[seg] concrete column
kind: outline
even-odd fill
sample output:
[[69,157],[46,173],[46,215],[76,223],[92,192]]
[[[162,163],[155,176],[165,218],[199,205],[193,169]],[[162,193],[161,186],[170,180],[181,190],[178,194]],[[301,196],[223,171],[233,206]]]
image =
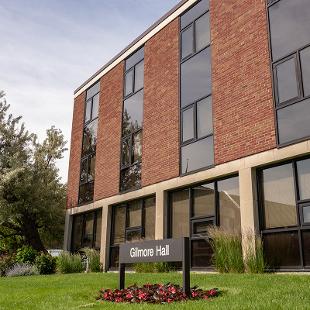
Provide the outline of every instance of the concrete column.
[[249,245],[254,245],[249,243],[255,242],[255,239],[250,237],[255,235],[254,234],[259,232],[258,221],[257,199],[256,186],[256,171],[250,168],[240,169],[239,174],[240,200],[241,229],[242,235],[243,250],[244,256]]
[[165,237],[165,207],[167,198],[167,194],[165,191],[161,190],[157,190],[156,193],[156,209],[155,228],[155,239],[157,240],[164,239]]
[[64,251],[70,251],[71,249],[71,244],[72,226],[72,218],[70,210],[66,210],[65,219],[64,237],[64,241],[63,246]]
[[110,220],[111,215],[109,211],[109,206],[107,205],[103,205],[102,210],[102,217],[101,238],[100,259],[100,261],[103,266],[103,270],[105,273],[108,269],[108,263],[109,247],[110,241],[109,243],[110,233],[110,228],[111,218]]

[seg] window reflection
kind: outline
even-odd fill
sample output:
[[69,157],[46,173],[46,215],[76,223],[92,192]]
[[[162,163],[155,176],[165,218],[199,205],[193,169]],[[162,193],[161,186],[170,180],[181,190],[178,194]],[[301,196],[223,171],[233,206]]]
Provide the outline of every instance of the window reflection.
[[141,163],[138,163],[134,165],[121,171],[121,190],[123,191],[135,188],[137,188],[141,187]]

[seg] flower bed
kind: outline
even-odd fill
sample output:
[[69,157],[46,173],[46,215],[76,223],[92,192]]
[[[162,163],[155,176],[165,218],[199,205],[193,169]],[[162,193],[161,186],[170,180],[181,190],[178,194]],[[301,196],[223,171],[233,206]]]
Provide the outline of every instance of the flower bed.
[[146,284],[141,287],[134,285],[122,290],[100,289],[98,298],[96,299],[102,301],[107,301],[119,303],[121,302],[136,303],[146,302],[147,303],[155,303],[159,304],[164,303],[169,303],[177,301],[195,300],[202,299],[207,299],[215,297],[219,295],[219,291],[216,287],[210,290],[203,290],[196,287],[191,288],[191,292],[190,296],[186,296],[182,289],[179,285],[169,283],[164,285],[162,284]]

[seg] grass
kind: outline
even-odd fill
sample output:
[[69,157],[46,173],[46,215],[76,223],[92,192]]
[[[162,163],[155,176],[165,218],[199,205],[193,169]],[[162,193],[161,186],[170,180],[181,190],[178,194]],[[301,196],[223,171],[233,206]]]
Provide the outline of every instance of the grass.
[[[208,309],[309,309],[310,301],[309,289],[310,285],[310,275],[266,274],[251,275],[247,274],[191,274],[191,284],[207,288],[217,287],[223,291],[223,295],[213,300],[178,303],[168,305],[126,304],[99,303],[94,300],[99,288],[116,288],[119,274],[113,273],[95,273],[93,274],[76,274],[22,277],[14,278],[0,278],[0,310],[16,309],[22,309],[47,309],[132,309],[193,309],[197,310]],[[181,283],[181,274],[177,273],[164,274],[127,274],[126,284],[142,284],[148,282],[168,282]]]

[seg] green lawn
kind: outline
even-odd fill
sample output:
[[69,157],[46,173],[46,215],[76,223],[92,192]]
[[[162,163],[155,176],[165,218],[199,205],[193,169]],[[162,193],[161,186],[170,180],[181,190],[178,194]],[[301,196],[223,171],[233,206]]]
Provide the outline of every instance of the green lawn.
[[[103,274],[84,274],[39,276],[8,278],[0,278],[0,309],[32,309],[51,309],[55,310],[62,309],[152,309],[193,309],[197,310],[204,309],[310,309],[310,275],[286,275],[280,274],[248,275],[191,274],[192,285],[198,285],[206,289],[217,287],[223,292],[222,296],[211,300],[169,304],[170,305],[124,304],[100,303],[95,301],[95,297],[99,288],[117,288],[118,275],[113,273]],[[171,273],[169,274],[127,274],[126,285],[135,283],[142,284],[148,282],[168,282],[181,283],[181,274]]]

